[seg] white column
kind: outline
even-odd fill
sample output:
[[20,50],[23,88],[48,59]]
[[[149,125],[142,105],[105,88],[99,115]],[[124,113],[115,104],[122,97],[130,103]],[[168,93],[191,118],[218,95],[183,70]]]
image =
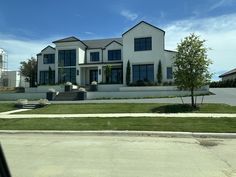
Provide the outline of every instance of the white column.
[[102,74],[103,76],[102,67],[102,66],[98,66],[98,83],[102,82],[102,77],[103,79]]

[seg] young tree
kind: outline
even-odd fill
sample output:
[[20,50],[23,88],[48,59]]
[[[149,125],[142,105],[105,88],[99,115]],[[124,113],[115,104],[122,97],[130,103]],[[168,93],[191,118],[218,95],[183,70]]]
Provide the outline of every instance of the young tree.
[[36,59],[32,57],[33,58],[26,60],[28,61],[24,61],[19,64],[21,64],[20,69],[21,74],[26,77],[26,81],[29,82],[30,87],[34,87],[36,86],[35,84],[37,81],[37,61]]
[[157,77],[157,81],[160,85],[162,82],[162,68],[161,61],[159,61],[158,66]]
[[106,65],[105,69],[106,79],[106,83],[109,83],[110,82],[111,70],[111,68],[112,70],[111,65]]
[[51,67],[49,66],[48,74],[49,78],[49,84],[54,84],[52,83],[53,79],[53,73]]
[[191,94],[191,103],[192,107],[196,107],[196,104],[194,100],[194,91],[199,88],[209,83],[211,76],[209,72],[208,68],[211,63],[207,56],[207,51],[208,49],[204,46],[205,40],[200,40],[199,36],[197,36],[194,34],[190,34],[190,36],[186,37],[181,42],[177,47],[177,53],[175,59],[174,65],[175,67],[174,76],[175,78],[175,82],[180,89],[183,89],[190,90]]
[[131,69],[129,59],[127,63],[126,74],[126,84],[129,85],[130,83],[130,73]]

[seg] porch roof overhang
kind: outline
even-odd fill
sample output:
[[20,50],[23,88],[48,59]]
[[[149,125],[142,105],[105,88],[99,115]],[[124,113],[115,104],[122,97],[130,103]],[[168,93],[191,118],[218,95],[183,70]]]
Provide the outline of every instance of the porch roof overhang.
[[91,63],[79,64],[80,67],[92,67],[105,66],[109,64],[109,65],[114,66],[122,66],[123,64],[123,62],[105,62],[101,63]]

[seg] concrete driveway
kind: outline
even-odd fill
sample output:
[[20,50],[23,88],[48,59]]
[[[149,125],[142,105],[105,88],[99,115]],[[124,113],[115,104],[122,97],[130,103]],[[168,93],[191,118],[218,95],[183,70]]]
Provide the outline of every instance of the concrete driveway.
[[[65,134],[55,135],[57,134],[46,134],[42,135],[38,134],[0,134],[0,139],[6,155],[13,177],[82,177],[175,177],[236,177],[236,139],[209,139],[205,140],[192,138],[137,137],[119,136],[84,136]],[[205,146],[207,145],[215,145],[213,146]]]

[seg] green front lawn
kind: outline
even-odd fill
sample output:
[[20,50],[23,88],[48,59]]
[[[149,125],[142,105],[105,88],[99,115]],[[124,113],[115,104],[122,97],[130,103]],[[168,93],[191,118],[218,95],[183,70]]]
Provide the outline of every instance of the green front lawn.
[[0,103],[0,112],[4,112],[13,110],[18,109],[16,108],[14,103]]
[[132,118],[126,117],[128,118],[66,118],[68,119],[58,118],[53,119],[47,118],[18,119],[0,119],[0,129],[3,130],[126,130],[149,131],[172,131],[195,132],[214,132],[218,133],[225,132],[236,133],[236,118],[216,118],[218,119],[210,118]]
[[19,113],[22,114],[74,114],[97,113],[178,113],[185,112],[208,113],[236,113],[236,106],[232,106],[224,104],[205,104],[201,105],[198,109],[192,109],[191,106],[187,105],[179,104],[166,104],[156,103],[150,104],[142,103],[144,104],[138,103],[109,103],[105,104],[54,104],[46,106],[46,107]]

